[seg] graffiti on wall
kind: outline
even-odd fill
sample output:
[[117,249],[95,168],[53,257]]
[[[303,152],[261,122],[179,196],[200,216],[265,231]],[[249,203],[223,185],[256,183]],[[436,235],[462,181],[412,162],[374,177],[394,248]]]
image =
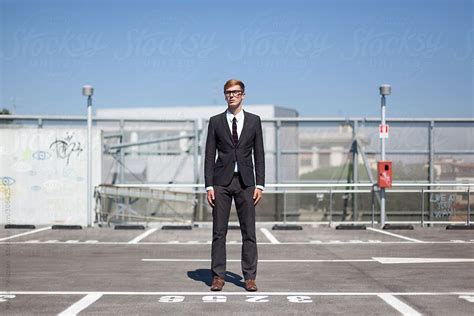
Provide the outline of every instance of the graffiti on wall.
[[83,150],[82,144],[78,141],[74,140],[74,133],[67,133],[65,137],[60,139],[56,138],[56,140],[51,143],[49,148],[53,150],[56,154],[58,158],[66,160],[66,164],[68,165],[73,154],[76,153],[76,158]]
[[434,209],[433,209],[435,218],[436,217],[448,217],[452,215],[454,211],[455,195],[453,194],[440,193],[436,193],[431,196],[430,201],[434,205]]

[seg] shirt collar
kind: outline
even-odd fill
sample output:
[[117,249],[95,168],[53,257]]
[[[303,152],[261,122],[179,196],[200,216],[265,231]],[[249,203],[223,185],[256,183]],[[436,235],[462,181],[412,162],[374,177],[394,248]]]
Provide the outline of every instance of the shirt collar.
[[[243,108],[235,117],[238,123],[240,121],[244,118],[244,113]],[[226,114],[227,120],[232,122],[234,116],[227,108]]]

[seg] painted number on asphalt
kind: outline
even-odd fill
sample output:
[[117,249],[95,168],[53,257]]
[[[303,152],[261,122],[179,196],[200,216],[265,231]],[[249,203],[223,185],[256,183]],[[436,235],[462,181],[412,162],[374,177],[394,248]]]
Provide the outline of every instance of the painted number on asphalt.
[[15,295],[0,295],[0,302],[6,302],[10,299],[16,298],[15,297]]
[[[217,295],[218,296],[214,295],[210,296],[202,296],[202,302],[207,303],[223,303],[227,302],[227,296]],[[180,303],[185,300],[185,296],[161,296],[158,302],[165,303]],[[265,303],[269,302],[269,296],[257,295],[246,296],[246,302],[255,303]],[[311,303],[314,301],[308,296],[287,296],[288,302],[293,303]]]
[[246,302],[258,303],[265,302],[269,302],[268,297],[269,296],[247,296]]
[[225,303],[227,301],[227,297],[225,296],[203,296],[202,299],[203,302],[210,303]]
[[183,296],[162,296],[161,298],[160,296],[159,302],[166,303],[179,303],[184,301],[185,297]]
[[307,296],[288,296],[287,298],[289,302],[294,303],[311,303],[312,301],[311,297]]
[[458,297],[461,299],[463,299],[469,302],[474,303],[474,296],[464,295]]

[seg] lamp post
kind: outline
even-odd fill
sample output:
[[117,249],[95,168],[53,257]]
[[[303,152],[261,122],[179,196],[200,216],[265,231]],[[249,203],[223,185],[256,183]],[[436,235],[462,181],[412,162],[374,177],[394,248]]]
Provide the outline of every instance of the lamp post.
[[87,226],[89,227],[91,226],[92,204],[92,97],[94,90],[93,86],[87,85],[83,85],[82,92],[83,96],[87,96],[87,197],[86,201],[87,205]]
[[[381,161],[385,161],[385,141],[388,134],[388,128],[386,125],[385,110],[386,112],[386,103],[385,96],[391,94],[391,86],[387,84],[384,84],[379,87],[381,98],[381,124],[380,128],[381,148]],[[382,229],[385,225],[385,187],[380,188],[380,192],[381,220],[380,222]],[[384,132],[386,136],[382,136]]]

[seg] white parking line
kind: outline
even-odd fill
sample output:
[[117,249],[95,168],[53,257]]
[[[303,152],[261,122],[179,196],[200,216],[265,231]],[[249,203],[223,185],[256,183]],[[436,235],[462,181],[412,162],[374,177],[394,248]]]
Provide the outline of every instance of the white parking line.
[[89,293],[84,297],[59,314],[57,315],[61,316],[72,315],[76,315],[98,300],[104,294],[100,293]]
[[[428,263],[474,263],[474,259],[468,258],[412,258],[390,257],[373,257],[369,259],[261,259],[257,261],[260,263],[335,263],[358,262],[377,262],[383,264],[405,264]],[[196,259],[174,258],[145,258],[140,261],[149,262],[210,262],[212,259]],[[240,259],[227,259],[227,262],[240,262]]]
[[390,294],[379,294],[378,296],[388,304],[394,308],[398,311],[403,315],[410,316],[421,316],[421,314],[408,305],[397,298]]
[[156,227],[148,230],[136,237],[128,242],[128,244],[135,244],[139,242],[140,241],[153,233],[158,230],[158,227]]
[[22,233],[7,237],[3,238],[0,239],[0,241],[10,240],[11,239],[27,235],[32,234],[46,230],[51,229],[52,226],[47,226],[49,227],[45,227],[31,231],[26,232]]
[[383,264],[404,264],[427,263],[467,263],[474,262],[474,259],[470,258],[414,258],[392,257],[373,257],[374,260],[379,262]]
[[273,234],[272,234],[267,230],[269,229],[264,228],[260,228],[261,231],[270,242],[274,244],[280,244],[280,241],[277,240]]
[[[257,295],[282,296],[294,295],[331,296],[377,296],[381,295],[404,296],[470,296],[474,295],[474,291],[470,292],[459,291],[453,291],[449,292],[257,292]],[[82,291],[0,291],[0,295],[95,295],[143,295],[147,296],[166,295],[209,295],[210,291],[195,292],[177,291],[157,292],[115,291],[92,292]],[[245,296],[252,295],[247,292],[219,292],[219,295],[240,296]]]
[[[315,263],[332,262],[330,263],[337,262],[374,262],[377,260],[371,259],[346,259],[348,260],[342,259],[313,259],[315,260],[307,259],[300,259],[302,260],[294,259],[282,259],[276,260],[266,259],[262,259],[257,261],[260,263]],[[162,258],[156,259],[148,259],[144,258],[146,259],[141,259],[141,261],[148,262],[210,262],[212,259],[160,259]],[[241,259],[227,259],[226,262],[241,262]]]
[[369,230],[377,232],[391,236],[399,238],[410,241],[418,243],[423,243],[423,241],[417,239],[411,238],[385,231],[382,230],[369,227],[367,227],[367,230]]
[[[463,243],[448,241],[427,241],[419,242],[397,241],[387,241],[371,240],[358,243],[347,241],[331,241],[312,240],[305,242],[281,242],[277,244],[269,242],[258,242],[258,246],[276,246],[274,247],[289,245],[339,245],[343,246],[348,245],[354,246],[356,244],[362,246],[398,245],[416,246],[419,245],[429,245],[446,244],[457,245],[474,244],[474,241],[467,241]],[[130,245],[129,242],[122,242],[106,241],[102,242],[98,241],[82,241],[74,243],[68,243],[64,241],[50,241],[31,240],[27,241],[0,241],[0,244],[9,244],[14,245],[31,244],[40,245],[45,244],[64,245],[62,244],[73,245],[103,246],[114,245]],[[208,245],[212,243],[209,241],[203,241],[191,244],[185,241],[169,241],[167,242],[140,242],[132,245],[139,246],[166,245],[170,246],[171,245],[187,246],[194,245]],[[229,246],[241,245],[241,242],[227,242]]]

